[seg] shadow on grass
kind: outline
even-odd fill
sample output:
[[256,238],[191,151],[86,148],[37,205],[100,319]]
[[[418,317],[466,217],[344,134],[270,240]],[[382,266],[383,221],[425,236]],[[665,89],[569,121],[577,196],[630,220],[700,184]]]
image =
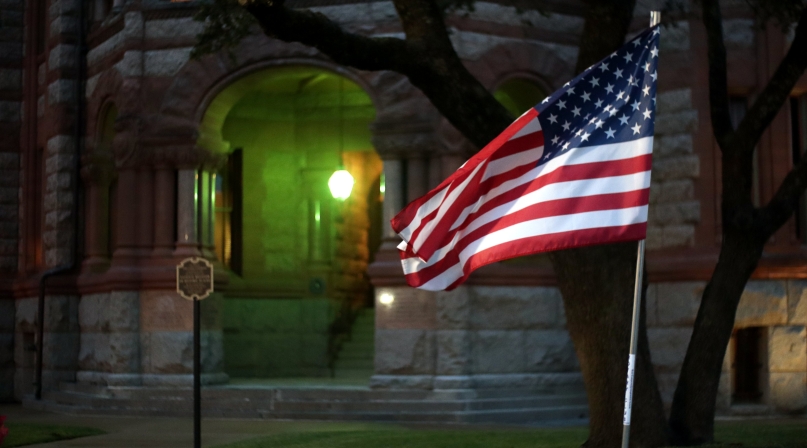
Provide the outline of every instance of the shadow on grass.
[[10,423],[7,421],[5,426],[10,430],[2,444],[2,448],[8,448],[71,439],[88,436],[104,434],[104,431],[92,428],[58,425],[32,424],[26,423]]

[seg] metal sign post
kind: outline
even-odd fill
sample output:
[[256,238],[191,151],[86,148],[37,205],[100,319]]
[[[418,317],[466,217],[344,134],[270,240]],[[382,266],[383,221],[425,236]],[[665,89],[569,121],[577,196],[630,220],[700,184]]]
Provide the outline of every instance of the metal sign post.
[[200,301],[210,295],[213,291],[213,267],[211,263],[203,258],[194,257],[185,259],[177,265],[176,271],[177,292],[180,296],[193,302],[194,339],[193,343],[194,351],[193,385],[194,415],[194,448],[201,448],[201,383],[200,379],[201,369],[200,354],[201,350],[200,335]]

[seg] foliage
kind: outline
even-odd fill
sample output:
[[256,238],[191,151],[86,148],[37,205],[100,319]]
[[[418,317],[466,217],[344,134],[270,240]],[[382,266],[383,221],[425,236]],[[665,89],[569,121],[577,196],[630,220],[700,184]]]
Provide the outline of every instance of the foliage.
[[93,428],[59,425],[52,425],[25,423],[12,423],[7,425],[9,431],[7,436],[2,444],[2,448],[7,448],[65,440],[73,439],[81,437],[104,434],[101,430]]
[[197,59],[204,55],[221,51],[227,51],[232,58],[232,49],[240,43],[243,39],[257,31],[253,28],[257,23],[254,17],[250,14],[235,0],[203,0],[198,11],[194,16],[194,20],[205,23],[205,28],[197,37],[197,42],[191,53],[191,57]]
[[770,20],[774,21],[781,29],[788,31],[798,19],[807,5],[807,0],[745,0],[755,13],[756,20],[759,25],[763,25]]

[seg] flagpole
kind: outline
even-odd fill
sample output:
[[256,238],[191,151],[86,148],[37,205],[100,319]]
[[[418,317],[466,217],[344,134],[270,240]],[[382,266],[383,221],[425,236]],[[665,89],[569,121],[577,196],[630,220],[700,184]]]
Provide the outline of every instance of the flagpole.
[[[636,273],[635,281],[631,332],[625,398],[625,404],[623,418],[623,427],[622,448],[628,448],[629,444],[632,405],[633,401],[636,350],[638,337],[641,302],[645,249],[645,240],[643,239],[638,242]],[[660,22],[660,11],[651,11],[650,26],[652,27],[656,25]]]

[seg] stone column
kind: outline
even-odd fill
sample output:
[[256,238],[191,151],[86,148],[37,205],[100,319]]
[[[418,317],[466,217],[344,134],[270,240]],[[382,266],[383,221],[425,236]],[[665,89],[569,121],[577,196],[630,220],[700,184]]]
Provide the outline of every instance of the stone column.
[[385,188],[383,208],[383,224],[384,228],[383,233],[383,238],[398,238],[388,222],[400,211],[404,204],[402,160],[390,159],[383,162],[384,166],[383,170],[385,179]]
[[122,264],[129,264],[132,257],[137,255],[136,252],[138,240],[137,236],[138,232],[138,221],[137,217],[138,207],[138,180],[137,171],[131,168],[127,168],[120,171],[118,178],[117,195],[117,200],[115,205],[117,209],[116,247],[113,257],[113,264],[117,265]]
[[154,249],[151,255],[156,258],[167,258],[171,256],[174,246],[174,228],[175,206],[174,202],[175,196],[176,171],[167,166],[161,166],[156,168],[155,179],[154,204],[155,219],[154,220]]
[[138,212],[137,219],[138,227],[137,238],[138,254],[141,256],[149,256],[153,250],[154,232],[154,174],[149,167],[141,167],[138,172]]
[[175,255],[184,257],[195,256],[199,256],[200,252],[198,248],[197,231],[198,207],[198,175],[196,169],[179,169],[177,179],[177,237]]
[[85,238],[85,259],[83,263],[83,269],[92,272],[101,272],[109,265],[109,253],[108,240],[109,230],[108,226],[109,220],[109,183],[87,182]]
[[407,168],[406,177],[407,175],[406,191],[407,197],[405,198],[404,205],[422,196],[428,192],[428,168],[425,159],[419,154],[406,160]]

